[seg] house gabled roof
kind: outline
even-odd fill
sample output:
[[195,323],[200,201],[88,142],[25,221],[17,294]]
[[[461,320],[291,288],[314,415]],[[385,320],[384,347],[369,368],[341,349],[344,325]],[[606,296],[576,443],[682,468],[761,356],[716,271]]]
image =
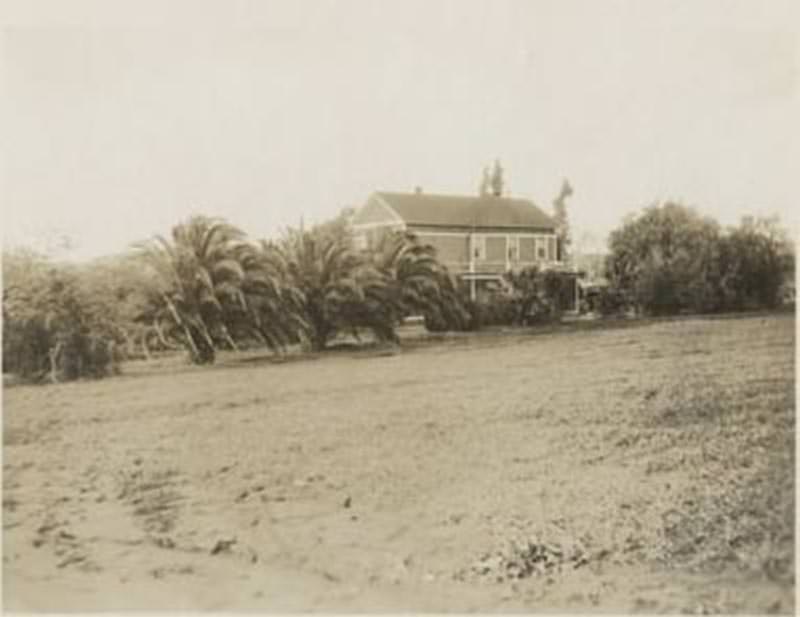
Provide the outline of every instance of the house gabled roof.
[[469,196],[414,193],[377,192],[375,195],[388,206],[408,225],[447,227],[472,227],[536,229],[556,229],[554,220],[529,200],[490,196]]

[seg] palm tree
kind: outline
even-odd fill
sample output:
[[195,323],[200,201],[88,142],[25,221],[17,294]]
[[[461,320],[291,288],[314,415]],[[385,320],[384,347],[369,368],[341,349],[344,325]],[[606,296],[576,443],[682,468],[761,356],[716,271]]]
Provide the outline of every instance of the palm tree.
[[432,246],[421,244],[414,235],[405,231],[384,235],[373,254],[373,262],[387,280],[391,281],[394,295],[394,305],[399,308],[399,317],[405,317],[413,314],[424,315],[427,322],[440,324],[443,329],[464,329],[469,317],[454,283],[446,267],[438,261],[435,250]]
[[263,240],[258,243],[240,243],[233,248],[233,254],[242,268],[243,274],[240,287],[244,300],[231,307],[226,316],[232,328],[258,340],[273,350],[281,351],[289,344],[299,341],[301,333],[308,329],[308,325],[303,317],[304,295],[297,287],[291,284],[288,265],[284,255],[276,244]]
[[178,330],[195,363],[213,363],[220,340],[231,346],[236,346],[226,327],[224,305],[230,303],[246,303],[241,287],[245,274],[244,269],[234,255],[234,247],[243,240],[243,233],[223,220],[199,216],[195,216],[173,228],[171,241],[159,235],[139,247],[157,274],[156,290],[163,303],[163,309]]
[[[465,302],[464,295],[460,292],[454,279],[444,265],[438,276],[439,294],[437,302],[424,313],[426,324],[439,325],[440,329],[454,331],[465,331],[473,328],[473,318]],[[437,329],[434,325],[431,330]]]
[[312,349],[321,351],[336,333],[345,330],[354,330],[360,327],[369,328],[380,340],[396,340],[393,321],[396,309],[386,277],[367,260],[353,251],[345,238],[339,238],[314,229],[307,232],[291,231],[282,243],[281,248],[291,284],[302,292],[302,311]]
[[373,263],[394,285],[395,302],[404,313],[424,312],[439,295],[438,277],[441,269],[432,246],[420,244],[412,234],[404,233],[393,233],[384,235],[373,254]]

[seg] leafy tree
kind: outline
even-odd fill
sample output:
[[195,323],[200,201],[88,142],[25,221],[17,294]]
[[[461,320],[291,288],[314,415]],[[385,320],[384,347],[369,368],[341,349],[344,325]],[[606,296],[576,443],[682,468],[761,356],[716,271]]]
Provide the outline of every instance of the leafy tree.
[[780,303],[782,288],[787,281],[793,280],[794,268],[794,257],[793,246],[785,230],[781,228],[779,221],[776,217],[766,218],[757,218],[745,217],[739,226],[730,230],[719,245],[720,293],[725,308],[739,309],[757,307],[775,307]]
[[643,311],[653,314],[671,314],[683,311],[701,312],[775,306],[779,299],[779,290],[789,271],[793,269],[793,258],[776,220],[747,221],[738,228],[725,231],[712,219],[700,216],[697,212],[679,204],[667,203],[645,209],[640,215],[628,218],[619,229],[612,232],[609,241],[610,253],[606,261],[607,275],[616,291],[629,298]]
[[629,295],[641,309],[654,314],[674,313],[684,309],[697,308],[707,296],[706,291],[713,282],[714,246],[719,233],[718,225],[712,220],[702,217],[692,209],[679,204],[669,203],[645,209],[641,215],[627,219],[622,227],[612,232],[609,241],[610,253],[607,259],[607,274],[613,286]]
[[84,377],[101,377],[116,369],[114,347],[116,342],[114,334],[103,321],[98,319],[90,298],[81,289],[76,269],[55,263],[31,252],[11,252],[3,255],[4,292],[3,297],[3,371],[16,373],[26,379],[37,381],[49,376],[51,381]]
[[163,331],[156,319],[158,304],[152,294],[153,278],[138,255],[127,254],[94,260],[78,269],[78,281],[84,297],[88,298],[95,320],[114,333],[115,338],[121,339],[121,350],[127,358],[143,357],[149,358],[151,349],[175,348],[174,344],[165,340]]
[[29,251],[3,252],[3,371],[17,374],[30,379],[37,379],[46,375],[49,368],[50,351],[55,352],[56,345],[54,323],[59,304],[51,293],[55,275],[44,257]]

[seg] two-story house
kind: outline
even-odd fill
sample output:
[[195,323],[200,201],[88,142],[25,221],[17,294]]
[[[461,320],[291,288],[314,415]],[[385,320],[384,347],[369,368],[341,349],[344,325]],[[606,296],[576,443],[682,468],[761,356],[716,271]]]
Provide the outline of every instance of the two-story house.
[[378,192],[372,194],[364,205],[353,215],[352,224],[357,247],[363,249],[373,246],[381,235],[389,231],[399,230],[412,232],[423,242],[436,248],[438,258],[456,276],[469,284],[471,298],[475,298],[477,293],[488,284],[502,284],[503,275],[510,270],[519,270],[535,265],[543,269],[562,267],[555,222],[549,216],[528,200],[493,195],[469,196],[428,194],[418,189],[412,193]]

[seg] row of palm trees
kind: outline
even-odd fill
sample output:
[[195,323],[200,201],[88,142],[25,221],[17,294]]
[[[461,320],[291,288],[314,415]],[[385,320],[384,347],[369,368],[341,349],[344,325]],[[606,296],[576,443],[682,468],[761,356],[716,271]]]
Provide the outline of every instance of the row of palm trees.
[[306,231],[291,231],[279,241],[252,241],[240,230],[223,220],[196,216],[174,227],[170,238],[158,236],[138,247],[154,270],[154,318],[161,329],[188,349],[194,363],[212,363],[219,348],[237,349],[243,342],[258,342],[279,353],[292,343],[306,342],[314,350],[322,350],[338,333],[370,330],[379,341],[397,341],[396,326],[408,314],[424,314],[426,318],[457,325],[468,318],[452,280],[430,246],[420,244],[411,234],[387,234],[373,251],[354,251],[348,235],[337,228],[320,227]]

